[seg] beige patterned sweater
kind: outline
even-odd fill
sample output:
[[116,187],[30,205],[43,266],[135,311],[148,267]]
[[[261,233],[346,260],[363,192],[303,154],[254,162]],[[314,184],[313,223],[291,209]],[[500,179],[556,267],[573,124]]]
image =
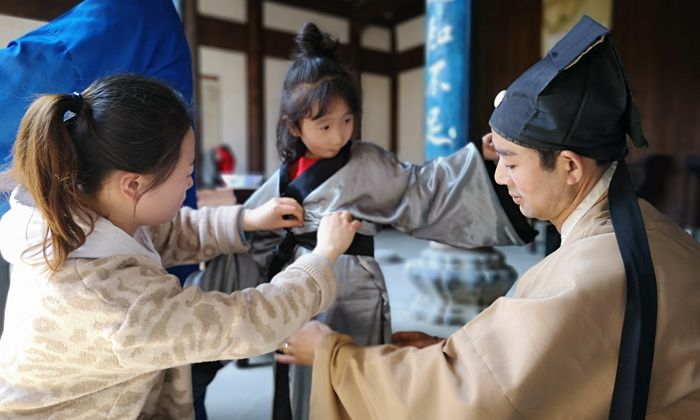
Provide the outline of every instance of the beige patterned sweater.
[[312,254],[298,260],[268,284],[227,295],[216,292],[204,293],[194,285],[182,290],[177,278],[167,273],[163,267],[206,260],[221,253],[245,252],[247,248],[237,233],[236,222],[242,207],[225,207],[195,211],[183,208],[173,222],[143,232],[140,243],[112,225],[118,232],[101,225],[90,242],[75,255],[88,255],[96,249],[115,249],[123,253],[90,258],[70,258],[62,269],[52,277],[18,259],[26,244],[36,242],[40,218],[16,200],[13,194],[12,208],[0,222],[0,251],[14,264],[2,338],[0,342],[0,419],[194,419],[190,364],[210,360],[242,358],[273,351],[314,315],[327,309],[335,299],[336,285],[333,270],[324,258]]

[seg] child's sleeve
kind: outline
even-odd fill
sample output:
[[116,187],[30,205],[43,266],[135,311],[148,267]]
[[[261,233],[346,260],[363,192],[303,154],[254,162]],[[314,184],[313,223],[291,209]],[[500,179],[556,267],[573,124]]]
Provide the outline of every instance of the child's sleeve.
[[221,254],[248,252],[251,237],[243,232],[241,218],[244,210],[243,206],[223,206],[214,208],[203,208],[199,210],[194,210],[187,207],[182,208],[171,222],[150,228],[149,233],[155,249],[160,255],[164,267],[196,263],[209,260]]
[[449,156],[436,159],[421,165],[400,162],[395,155],[376,146],[362,142],[354,146],[351,159],[343,170],[343,176],[327,181],[323,186],[333,199],[325,197],[306,199],[305,206],[306,214],[319,218],[328,211],[326,202],[332,203],[332,211],[348,209],[355,218],[380,225],[390,225],[401,231],[421,239],[428,239],[458,247],[468,248],[501,245],[521,245],[532,240],[534,232],[502,186],[497,185],[488,171],[478,150],[471,144]]
[[128,369],[161,369],[204,361],[244,358],[275,351],[295,332],[315,315],[328,309],[335,299],[337,291],[336,277],[330,264],[323,258],[313,253],[303,256],[274,278],[271,283],[227,294],[216,292],[204,292],[194,285],[181,290],[177,277],[150,272],[148,278],[143,278],[143,267],[124,268],[124,264],[115,264],[115,269],[122,270],[111,277],[131,278],[140,276],[149,286],[137,295],[126,311],[125,320],[111,337],[113,348],[121,366]]

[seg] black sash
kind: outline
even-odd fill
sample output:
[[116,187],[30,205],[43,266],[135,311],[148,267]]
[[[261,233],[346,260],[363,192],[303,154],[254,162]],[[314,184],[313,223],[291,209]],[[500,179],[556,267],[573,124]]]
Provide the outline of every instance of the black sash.
[[[301,204],[308,195],[339,170],[349,161],[350,155],[351,142],[348,142],[335,157],[328,159],[323,159],[316,162],[293,181],[289,180],[289,168],[287,164],[283,164],[279,171],[280,175],[280,196],[293,198]],[[273,258],[268,269],[268,280],[270,280],[283,269],[285,265],[292,261],[297,245],[310,250],[315,248],[317,240],[317,232],[312,232],[296,235],[288,228],[285,238],[276,247],[273,252]],[[289,383],[289,366],[284,364],[275,364],[275,386],[272,420],[292,420]],[[372,236],[356,234],[354,240],[345,255],[351,255],[374,256],[374,242]]]
[[617,242],[621,253],[626,275],[626,301],[618,363],[609,417],[610,420],[628,419],[645,420],[653,361],[657,316],[657,291],[655,275],[645,228],[641,212],[624,158],[620,158],[610,185],[608,198],[611,218]]

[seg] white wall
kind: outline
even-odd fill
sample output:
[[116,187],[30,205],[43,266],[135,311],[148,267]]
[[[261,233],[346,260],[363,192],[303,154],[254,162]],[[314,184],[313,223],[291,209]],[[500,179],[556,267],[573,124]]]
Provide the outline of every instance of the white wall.
[[390,148],[390,78],[387,76],[365,73],[361,75],[361,81],[363,93],[363,110],[361,140],[370,141],[386,149]]
[[290,64],[288,60],[267,57],[264,64],[265,68],[264,96],[265,98],[265,174],[269,177],[278,169],[281,163],[276,147],[276,130],[279,117],[279,109],[281,101],[281,94],[285,75]]
[[425,107],[423,90],[425,71],[423,67],[401,73],[399,76],[399,102],[398,119],[399,123],[398,136],[398,155],[401,160],[417,164],[423,164],[425,160],[424,141],[424,109]]
[[6,48],[9,43],[25,34],[34,30],[45,24],[46,22],[39,21],[3,15],[0,15],[0,48]]
[[360,44],[363,48],[367,48],[387,52],[391,52],[391,32],[388,28],[368,25],[363,31],[360,38]]
[[349,44],[349,20],[334,16],[302,9],[269,2],[263,2],[263,27],[293,33],[297,33],[303,26],[307,22],[313,22],[323,31],[328,33],[338,38],[342,44]]
[[[208,121],[219,121],[221,127],[215,128],[204,126],[202,144],[210,145],[223,143],[229,145],[234,153],[237,161],[235,173],[244,174],[248,171],[247,152],[248,136],[246,106],[247,89],[246,76],[246,58],[244,53],[208,47],[200,47],[200,74],[217,77],[220,90],[220,118],[208,118],[203,115],[202,119],[203,125]],[[218,132],[222,135],[218,140],[207,134]]]
[[396,26],[397,44],[397,51],[401,52],[424,44],[425,36],[425,17],[422,15],[402,23]]
[[198,12],[203,15],[239,22],[245,22],[247,19],[247,13],[246,0],[197,0]]

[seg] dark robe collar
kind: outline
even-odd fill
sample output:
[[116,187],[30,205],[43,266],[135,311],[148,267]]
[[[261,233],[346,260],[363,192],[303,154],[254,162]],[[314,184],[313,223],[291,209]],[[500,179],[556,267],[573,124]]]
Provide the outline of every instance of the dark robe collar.
[[339,152],[335,157],[331,158],[318,160],[298,177],[294,180],[290,182],[289,171],[289,164],[286,163],[281,166],[279,173],[279,193],[280,197],[287,197],[294,198],[299,204],[303,204],[304,199],[312,192],[332,176],[346,164],[349,160],[352,141],[349,141]]

